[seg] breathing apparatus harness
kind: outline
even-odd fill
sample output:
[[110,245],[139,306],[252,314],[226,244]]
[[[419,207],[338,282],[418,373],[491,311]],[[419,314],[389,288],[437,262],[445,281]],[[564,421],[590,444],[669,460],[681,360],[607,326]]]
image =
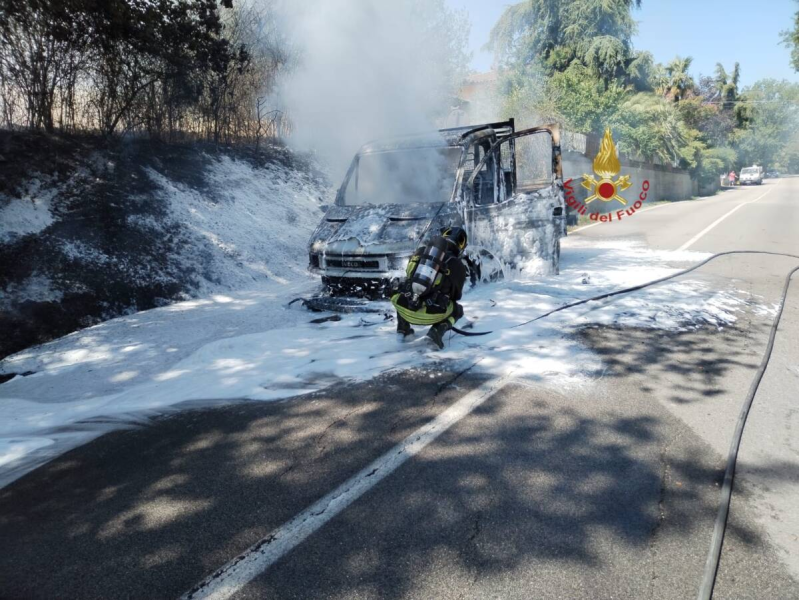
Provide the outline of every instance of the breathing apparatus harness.
[[445,264],[447,256],[447,242],[442,236],[435,236],[424,248],[414,263],[413,258],[409,268],[410,270],[400,292],[405,297],[409,310],[419,310],[423,304],[430,306],[435,306],[439,305],[435,287],[440,284],[446,272]]
[[400,287],[400,294],[405,297],[409,309],[414,311],[419,310],[424,304],[428,309],[433,308],[442,313],[447,313],[449,309],[450,299],[447,295],[439,292],[435,289],[449,272],[445,265],[450,258],[448,254],[453,256],[457,259],[461,254],[467,243],[467,237],[465,231],[458,227],[446,227],[441,230],[441,235],[433,237],[418,255],[415,261],[411,259],[405,282]]

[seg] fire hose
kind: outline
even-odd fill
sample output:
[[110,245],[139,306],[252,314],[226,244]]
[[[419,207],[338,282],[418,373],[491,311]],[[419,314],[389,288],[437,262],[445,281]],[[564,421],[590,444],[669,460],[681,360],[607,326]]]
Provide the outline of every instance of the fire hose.
[[[712,597],[719,565],[731,500],[737,458],[745,424],[754,399],[769,362],[793,274],[799,271],[798,265],[786,274],[779,307],[772,323],[768,341],[761,363],[753,379],[740,411],[728,454],[717,515],[715,520],[710,549],[706,560],[701,585],[697,596],[697,600],[708,600]],[[516,328],[538,321],[557,312],[588,303],[636,291],[671,280],[696,270],[716,259],[723,256],[748,254],[778,256],[799,259],[799,255],[766,251],[740,250],[717,253],[691,267],[646,283],[611,292],[563,305],[537,317],[510,327]]]
[[[793,274],[799,271],[799,265],[788,272],[785,278],[779,308],[772,323],[768,342],[760,365],[753,379],[740,411],[727,459],[718,512],[715,520],[710,549],[706,561],[701,584],[697,600],[711,600],[721,556],[722,546],[727,524],[738,452],[747,418],[757,391],[769,362]],[[722,256],[751,254],[777,256],[799,259],[799,255],[766,251],[740,250],[717,253],[691,267],[646,283],[602,294],[563,305],[534,318],[512,326],[508,329],[521,327],[543,319],[555,313],[585,304],[644,289],[651,286],[671,280],[694,271]],[[485,335],[493,332],[466,332],[453,328],[454,331],[462,335]]]

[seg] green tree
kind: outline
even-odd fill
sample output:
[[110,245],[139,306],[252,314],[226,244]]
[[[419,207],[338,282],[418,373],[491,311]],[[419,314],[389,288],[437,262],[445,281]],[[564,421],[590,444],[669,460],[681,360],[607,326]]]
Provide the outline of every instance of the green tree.
[[653,55],[647,51],[635,52],[631,61],[627,64],[625,73],[626,79],[626,83],[636,91],[641,92],[650,92],[654,91],[657,84],[657,79],[660,67],[655,63]]
[[507,71],[500,82],[499,94],[502,102],[502,118],[513,117],[517,119],[519,127],[529,127],[545,122],[565,122],[564,115],[558,107],[559,92],[552,87],[545,71],[540,65],[533,63],[524,67]]
[[507,113],[545,115],[560,119],[570,130],[588,133],[602,131],[619,106],[633,92],[651,90],[655,63],[650,53],[633,51],[631,42],[636,26],[631,14],[632,8],[640,6],[640,0],[528,0],[508,7],[492,30],[488,47],[494,50],[498,65],[503,69]]
[[733,110],[738,99],[740,75],[740,64],[736,62],[732,71],[728,74],[721,62],[716,64],[715,75],[715,83],[719,98],[725,110]]
[[775,159],[774,167],[784,173],[788,173],[795,174],[799,173],[799,134],[794,134],[788,143]]
[[604,129],[611,118],[619,109],[619,107],[629,95],[627,87],[619,82],[611,81],[606,84],[592,76],[591,69],[576,61],[565,72],[556,72],[547,81],[545,95],[552,99],[557,113],[561,115],[567,128],[573,131],[584,133],[600,132]]
[[709,146],[718,147],[729,146],[735,123],[732,112],[724,110],[720,101],[716,82],[713,77],[704,76],[699,78],[691,97],[680,102],[677,106],[686,125],[697,130],[702,134],[702,138]]
[[685,166],[695,166],[695,149],[689,143],[697,139],[697,134],[686,127],[673,103],[663,97],[648,93],[639,93],[626,100],[608,121],[620,140],[618,146],[620,151],[629,154],[637,154],[650,161],[659,158],[663,163],[674,165],[685,163]]
[[632,49],[631,39],[637,28],[631,14],[632,7],[640,7],[642,0],[527,0],[508,7],[492,30],[487,47],[494,51],[498,63],[508,66],[538,62],[555,72],[565,72],[575,61],[590,69],[592,73],[606,84],[618,76],[623,76],[626,69],[636,57]]
[[[244,47],[233,48],[223,36],[218,0],[29,0],[0,0],[0,76],[13,86],[13,91],[25,97],[27,125],[53,132],[56,100],[60,93],[62,107],[74,104],[75,95],[87,98],[85,112],[92,116],[103,133],[114,133],[122,122],[141,125],[155,109],[166,116],[171,128],[187,107],[195,107],[203,94],[222,96],[227,90],[225,79],[233,66],[243,69],[250,59]],[[143,97],[150,91],[149,108]],[[137,118],[129,118],[137,107]]]
[[702,186],[708,185],[718,180],[719,176],[732,170],[736,167],[737,159],[737,153],[733,149],[728,147],[716,148],[707,148],[705,147],[700,149],[697,155],[697,164],[694,169],[694,173]]
[[695,82],[688,72],[693,60],[692,57],[682,58],[678,56],[665,66],[664,70],[666,78],[666,86],[667,90],[665,95],[677,102],[686,98],[686,96],[694,90],[695,86]]
[[[167,129],[172,132],[185,109],[197,105],[204,92],[208,94],[214,140],[218,139],[221,106],[229,87],[231,70],[244,69],[251,57],[245,47],[233,48],[223,36],[219,3],[215,0],[164,0],[142,1],[109,0],[86,8],[94,26],[98,55],[92,75],[98,85],[95,103],[101,116],[101,129],[108,134],[113,133],[135,105],[142,100],[147,89],[152,90],[150,100],[161,104],[167,121]],[[161,111],[154,104],[148,112]],[[151,128],[153,134],[159,128]]]
[[799,73],[799,11],[798,9],[794,16],[794,20],[793,29],[781,32],[782,42],[791,49],[790,65]]
[[742,102],[748,115],[746,127],[737,129],[734,135],[734,144],[739,156],[739,166],[758,164],[768,168],[780,159],[781,154],[785,151],[799,127],[799,84],[771,79],[759,80],[745,91]]
[[491,31],[487,48],[493,51],[497,60],[501,64],[512,62],[528,63],[536,59],[543,63],[548,63],[558,48],[562,47],[561,8],[560,0],[525,0],[507,7]]

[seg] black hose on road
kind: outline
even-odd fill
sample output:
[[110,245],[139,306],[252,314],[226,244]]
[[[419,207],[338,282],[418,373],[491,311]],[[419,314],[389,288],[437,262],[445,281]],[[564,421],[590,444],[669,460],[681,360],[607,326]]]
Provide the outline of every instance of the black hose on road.
[[731,499],[733,483],[738,452],[747,418],[755,396],[768,365],[773,348],[779,324],[785,304],[792,276],[799,270],[798,266],[790,271],[785,279],[780,305],[771,327],[768,343],[760,365],[753,379],[739,415],[728,456],[727,464],[721,491],[721,499],[718,513],[715,521],[710,550],[706,561],[702,583],[697,598],[701,600],[711,600],[721,555],[722,545],[725,533]]
[[[697,598],[701,600],[711,600],[719,564],[729,511],[738,452],[747,418],[755,396],[769,362],[792,277],[799,269],[797,265],[786,275],[779,308],[772,323],[768,343],[760,365],[754,377],[740,412],[728,455],[722,488],[719,508],[714,524],[710,550],[706,560],[702,582]],[[560,311],[590,302],[636,291],[676,278],[696,270],[719,257],[745,254],[778,256],[799,259],[799,255],[766,251],[741,250],[723,252],[713,255],[691,267],[670,275],[639,285],[607,293],[561,306],[535,318],[513,326],[511,328],[520,327],[537,321]]]
[[465,331],[453,326],[451,329],[454,332],[463,336],[472,337],[487,335],[493,332],[491,331],[485,331],[479,332]]

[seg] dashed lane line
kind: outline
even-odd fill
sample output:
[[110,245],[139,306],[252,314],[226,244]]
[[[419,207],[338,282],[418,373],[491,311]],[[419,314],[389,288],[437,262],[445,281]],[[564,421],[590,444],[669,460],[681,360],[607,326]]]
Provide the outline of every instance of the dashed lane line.
[[752,200],[742,203],[733,208],[697,234],[677,249],[678,252],[686,250],[731,215],[744,206],[756,202],[770,193],[780,182],[771,187],[765,192],[756,198]]
[[510,381],[511,373],[509,372],[499,378],[490,379],[457,401],[430,422],[417,430],[376,460],[311,506],[300,513],[215,572],[182,596],[181,600],[209,599],[220,600],[230,598],[256,577],[293,549],[412,457],[416,455],[451,427],[499,391]]

